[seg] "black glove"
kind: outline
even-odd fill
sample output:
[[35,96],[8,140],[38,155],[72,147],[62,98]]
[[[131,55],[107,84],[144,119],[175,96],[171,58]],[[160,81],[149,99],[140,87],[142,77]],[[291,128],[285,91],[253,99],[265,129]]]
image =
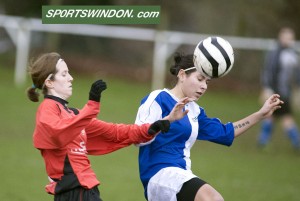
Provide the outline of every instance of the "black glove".
[[161,131],[163,133],[168,132],[170,127],[170,121],[168,120],[159,120],[157,121],[152,124],[151,125],[148,131],[148,134],[153,135]]
[[101,93],[107,88],[107,86],[105,82],[101,80],[98,80],[94,82],[91,87],[89,94],[89,100],[94,100],[92,101],[100,102],[101,97]]

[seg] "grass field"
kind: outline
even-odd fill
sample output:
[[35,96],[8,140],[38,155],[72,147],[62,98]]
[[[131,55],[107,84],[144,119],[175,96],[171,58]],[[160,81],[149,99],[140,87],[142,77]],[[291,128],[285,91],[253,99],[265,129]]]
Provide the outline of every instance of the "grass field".
[[[287,139],[278,125],[271,145],[266,151],[257,150],[256,143],[257,132],[259,127],[255,126],[244,135],[238,138],[230,148],[203,141],[196,143],[192,150],[192,168],[195,173],[211,184],[224,196],[225,200],[236,201],[300,201],[300,156],[293,152]],[[38,151],[32,147],[32,134],[34,127],[35,112],[38,104],[29,101],[24,93],[26,86],[18,88],[13,85],[13,70],[0,67],[0,90],[1,96],[0,103],[1,107],[0,120],[1,124],[0,135],[1,146],[0,151],[1,162],[0,169],[1,178],[0,189],[0,201],[50,201],[54,198],[44,192],[44,186],[48,182],[43,161]],[[90,157],[92,166],[101,182],[100,190],[102,198],[106,201],[144,201],[142,185],[139,181],[137,159],[138,151],[137,147],[132,146],[108,155]],[[130,123],[134,122],[136,112],[141,98],[150,91],[150,86],[107,78],[108,89],[103,94],[100,118],[107,121],[123,123]],[[258,109],[256,94],[209,91],[199,102],[206,110],[208,115],[212,117],[219,117],[223,122],[234,121]],[[81,108],[85,104],[90,86],[95,77],[74,75],[74,89],[73,96],[70,100],[70,105]],[[28,86],[32,85],[28,80]],[[297,119],[299,125],[299,113]]]

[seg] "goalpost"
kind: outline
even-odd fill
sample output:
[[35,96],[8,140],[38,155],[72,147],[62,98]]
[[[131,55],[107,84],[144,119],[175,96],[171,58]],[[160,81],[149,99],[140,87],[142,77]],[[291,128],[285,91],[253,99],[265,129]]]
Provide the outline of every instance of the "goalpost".
[[[168,59],[180,45],[196,45],[201,40],[209,36],[210,35],[204,34],[191,33],[172,31],[161,31],[153,29],[141,28],[137,28],[126,26],[93,25],[87,24],[66,24],[62,25],[58,24],[42,24],[42,19],[17,17],[4,15],[0,15],[0,27],[2,27],[6,30],[16,47],[16,61],[15,66],[14,81],[17,87],[23,85],[26,80],[26,69],[28,61],[32,31],[61,33],[78,35],[115,38],[122,39],[154,42],[153,56],[152,79],[151,88],[155,89],[164,87],[165,77],[166,62]],[[272,48],[275,43],[275,39],[268,39],[252,38],[228,36],[219,36],[226,38],[235,49],[266,50]],[[298,41],[296,44],[298,50],[300,50],[300,44]]]

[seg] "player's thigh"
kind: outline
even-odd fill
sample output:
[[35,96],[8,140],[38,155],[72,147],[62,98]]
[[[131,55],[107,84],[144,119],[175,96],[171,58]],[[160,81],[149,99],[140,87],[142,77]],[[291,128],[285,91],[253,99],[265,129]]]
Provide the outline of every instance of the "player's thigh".
[[204,185],[200,187],[196,194],[195,201],[224,201],[224,200],[220,193],[214,189],[211,185],[207,184],[204,184]]
[[288,129],[294,126],[295,124],[294,118],[293,118],[291,114],[286,114],[282,116],[282,126],[287,129]]

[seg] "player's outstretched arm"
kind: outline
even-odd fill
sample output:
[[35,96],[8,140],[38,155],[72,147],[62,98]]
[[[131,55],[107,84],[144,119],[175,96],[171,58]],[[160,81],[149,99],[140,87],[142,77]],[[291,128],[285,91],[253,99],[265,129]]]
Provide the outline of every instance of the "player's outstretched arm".
[[178,102],[173,108],[171,112],[170,112],[168,116],[164,117],[163,120],[169,120],[171,122],[178,120],[184,117],[189,111],[187,110],[183,110],[185,105],[186,104],[191,101],[191,99],[187,97],[184,98],[179,101]]
[[279,105],[283,104],[283,101],[280,100],[280,96],[277,94],[273,94],[266,100],[264,104],[260,109],[260,110],[250,115],[245,118],[233,123],[234,127],[235,135],[235,137],[237,137],[243,133],[251,127],[263,119],[271,116],[275,110],[276,110],[282,107]]

